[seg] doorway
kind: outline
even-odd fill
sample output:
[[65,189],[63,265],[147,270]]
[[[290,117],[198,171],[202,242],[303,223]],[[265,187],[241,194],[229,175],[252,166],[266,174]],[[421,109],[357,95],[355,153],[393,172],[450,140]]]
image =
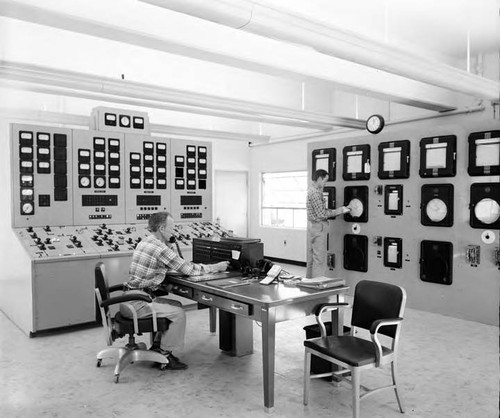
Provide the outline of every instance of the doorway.
[[233,231],[235,237],[247,237],[248,233],[248,171],[231,171],[215,170],[214,177],[214,214],[213,221],[219,219],[220,225],[224,228]]

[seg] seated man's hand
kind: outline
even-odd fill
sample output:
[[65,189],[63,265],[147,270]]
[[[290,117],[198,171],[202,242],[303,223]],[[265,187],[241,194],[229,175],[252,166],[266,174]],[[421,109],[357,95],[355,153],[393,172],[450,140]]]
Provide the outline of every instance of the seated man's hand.
[[227,270],[227,269],[229,265],[229,261],[224,261],[217,263],[214,265],[216,269],[217,272],[223,271]]

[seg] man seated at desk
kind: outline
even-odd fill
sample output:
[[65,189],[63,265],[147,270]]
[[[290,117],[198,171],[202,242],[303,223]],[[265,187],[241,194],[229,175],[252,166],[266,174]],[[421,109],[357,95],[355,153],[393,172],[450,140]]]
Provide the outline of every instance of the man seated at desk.
[[[170,321],[169,330],[156,334],[151,350],[157,351],[166,356],[169,362],[167,368],[175,370],[187,369],[187,365],[182,362],[172,354],[172,350],[183,350],[186,322],[185,313],[180,302],[163,297],[155,297],[151,294],[158,288],[165,278],[166,272],[172,270],[180,272],[186,275],[197,275],[226,270],[229,263],[225,261],[210,265],[197,264],[183,260],[170,246],[169,242],[174,229],[174,220],[168,212],[159,212],[154,214],[149,218],[148,225],[151,234],[138,244],[133,254],[129,272],[129,279],[125,286],[125,293],[145,293],[153,297],[152,305],[158,317],[167,317]],[[136,311],[138,318],[152,317],[151,304],[144,301],[131,301],[130,303]],[[122,303],[120,309],[121,314],[132,319],[132,312]]]

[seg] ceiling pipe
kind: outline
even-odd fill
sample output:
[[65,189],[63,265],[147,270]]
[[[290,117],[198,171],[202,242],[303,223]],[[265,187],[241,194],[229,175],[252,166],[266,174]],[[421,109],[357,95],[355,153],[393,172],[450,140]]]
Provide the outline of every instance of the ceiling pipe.
[[[333,129],[327,132],[313,133],[302,135],[289,136],[277,138],[266,143],[256,144],[251,144],[251,147],[269,145],[290,142],[311,140],[330,139],[334,139],[333,135],[348,133],[353,133],[353,129],[343,128]],[[400,119],[393,121],[386,121],[385,126],[407,123],[417,122],[430,119],[460,115],[484,111],[486,108],[482,105],[477,105],[479,106],[468,107],[447,112],[437,113],[430,115],[411,118]]]
[[304,16],[281,10],[265,4],[258,0],[139,0],[144,2],[241,30],[264,36],[311,47],[322,53],[430,84],[491,101],[499,101],[500,83],[468,73],[459,69],[422,56],[398,49],[396,46],[376,41]]
[[[35,6],[24,3],[31,0],[0,0],[0,16],[6,17],[49,27],[163,52],[176,54],[192,58],[275,76],[284,77],[302,81],[309,79],[329,83],[347,92],[365,95],[382,100],[439,112],[456,109],[457,99],[451,91],[327,55],[318,53],[310,48],[299,48],[295,45],[279,44],[280,55],[273,54],[270,50],[265,53],[255,45],[249,45],[248,49],[235,51],[234,46],[221,44],[219,36],[203,38],[191,33],[186,36],[164,29],[160,32],[165,35],[144,32],[140,22],[154,20],[152,27],[156,27],[163,19],[156,9],[147,5],[132,2],[121,10],[116,10],[111,17],[105,3],[93,6],[95,15],[91,18],[73,14],[70,1],[63,4],[56,10],[53,3],[48,4],[49,8]],[[125,9],[131,10],[137,17],[137,23],[131,23],[123,15]],[[259,37],[257,44],[265,44],[265,38]],[[195,27],[197,22],[191,22],[190,28]],[[114,24],[123,21],[123,26]]]
[[306,128],[327,130],[334,126],[340,126],[361,129],[365,129],[365,121],[351,118],[333,116],[328,114],[311,112],[260,104],[241,100],[190,92],[147,84],[96,76],[75,72],[27,64],[0,61],[0,79],[9,80],[14,83],[23,83],[38,86],[53,94],[59,94],[76,95],[78,91],[110,96],[115,96],[160,103],[173,103],[184,107],[176,109],[191,112],[195,109],[215,109],[221,112],[219,116],[232,118],[233,114],[240,113],[249,116],[253,116],[253,120],[290,126],[298,126]]

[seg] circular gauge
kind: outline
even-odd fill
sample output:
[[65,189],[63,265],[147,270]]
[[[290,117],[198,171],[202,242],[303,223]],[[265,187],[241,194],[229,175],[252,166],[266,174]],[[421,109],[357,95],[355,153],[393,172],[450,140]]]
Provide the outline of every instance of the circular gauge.
[[447,215],[448,210],[446,203],[442,200],[438,198],[434,198],[427,203],[426,208],[426,214],[429,219],[433,222],[441,222]]
[[494,200],[490,198],[484,198],[478,202],[475,206],[474,211],[475,217],[481,222],[485,224],[492,224],[496,222],[500,217],[500,205]]
[[96,187],[102,188],[103,186],[104,188],[105,182],[104,178],[100,177],[97,177],[95,180]]
[[33,211],[33,205],[30,203],[24,203],[22,206],[22,213],[25,214],[31,214]]
[[126,115],[121,115],[120,118],[120,125],[124,127],[126,127],[130,126],[130,117]]
[[80,186],[83,187],[89,187],[90,183],[90,181],[89,177],[81,177],[80,180]]
[[364,205],[363,204],[359,199],[355,198],[350,201],[348,205],[351,209],[351,211],[349,214],[353,217],[360,217],[363,213],[364,209]]

